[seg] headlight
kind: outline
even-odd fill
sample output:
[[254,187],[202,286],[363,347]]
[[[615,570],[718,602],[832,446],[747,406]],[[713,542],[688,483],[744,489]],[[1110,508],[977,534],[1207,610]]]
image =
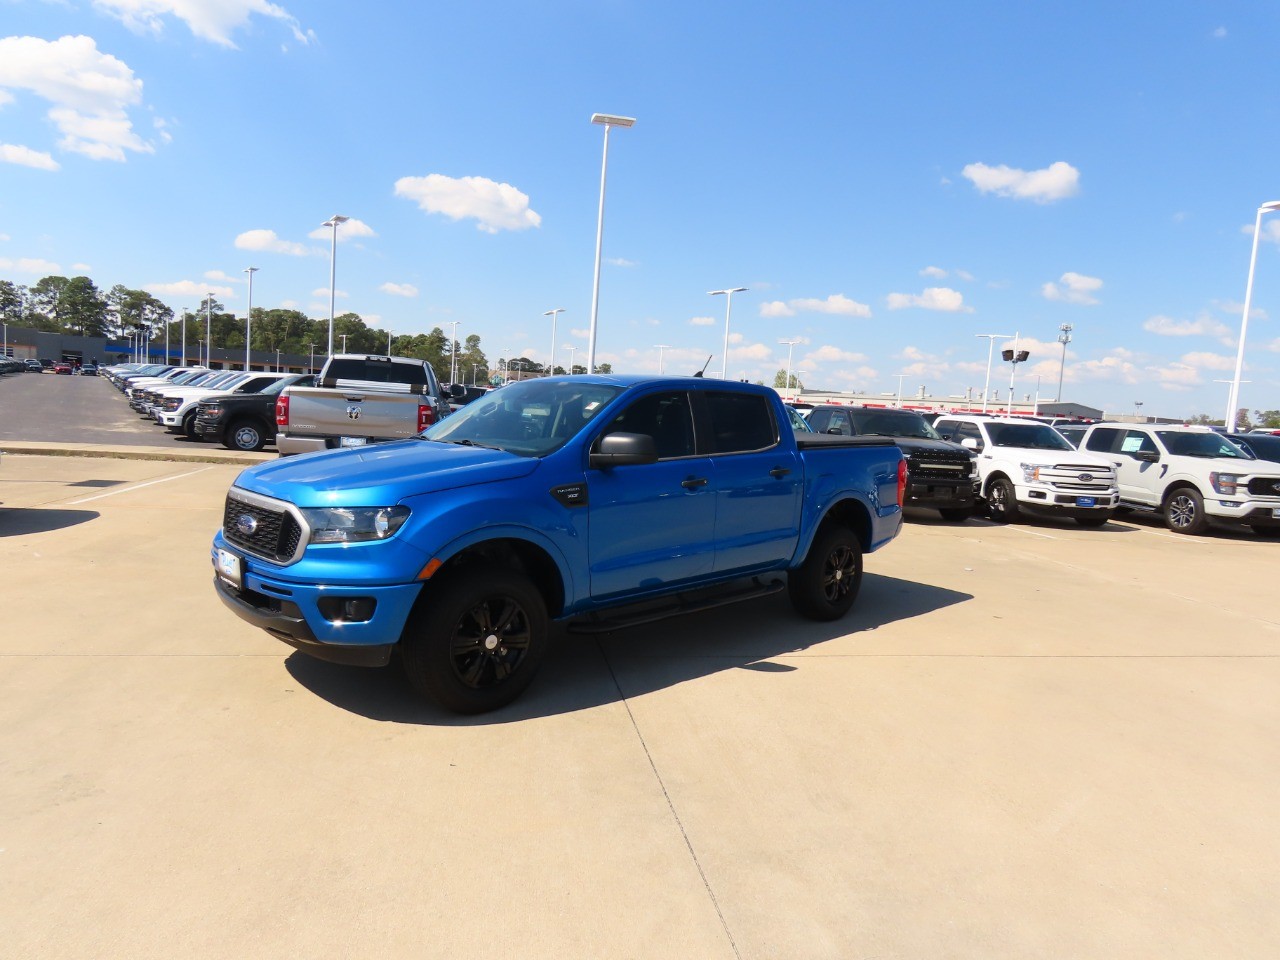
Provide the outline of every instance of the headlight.
[[1038,481],[1038,477],[1040,466],[1038,465],[1024,463],[1020,465],[1023,472],[1024,482],[1029,483]]
[[1223,495],[1234,496],[1237,492],[1237,485],[1242,475],[1226,473],[1210,472],[1210,481],[1216,493]]
[[406,521],[410,513],[409,508],[402,506],[386,507],[322,508],[301,509],[302,513],[311,529],[310,543],[351,543],[384,540],[394,535]]
[[200,406],[199,415],[208,419],[217,419],[222,415],[223,411],[221,406]]

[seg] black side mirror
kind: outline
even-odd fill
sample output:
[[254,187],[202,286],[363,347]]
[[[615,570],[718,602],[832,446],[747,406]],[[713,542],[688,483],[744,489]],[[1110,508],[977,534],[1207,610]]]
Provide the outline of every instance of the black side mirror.
[[616,432],[602,436],[589,458],[589,466],[594,469],[605,469],[616,466],[655,463],[658,459],[655,442],[652,435]]
[[1158,463],[1161,457],[1157,451],[1139,451],[1134,455],[1137,460],[1149,463]]
[[464,398],[467,394],[467,389],[465,385],[456,383],[449,386],[448,393],[449,397],[455,399]]

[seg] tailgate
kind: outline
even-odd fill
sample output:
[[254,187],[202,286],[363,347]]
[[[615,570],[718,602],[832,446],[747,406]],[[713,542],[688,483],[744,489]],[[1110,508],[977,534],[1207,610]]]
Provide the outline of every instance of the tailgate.
[[426,398],[408,394],[387,394],[356,389],[349,390],[309,387],[303,388],[291,387],[284,391],[289,400],[289,422],[288,431],[291,436],[318,436],[351,438],[355,440],[391,440],[412,437],[418,432],[419,410]]

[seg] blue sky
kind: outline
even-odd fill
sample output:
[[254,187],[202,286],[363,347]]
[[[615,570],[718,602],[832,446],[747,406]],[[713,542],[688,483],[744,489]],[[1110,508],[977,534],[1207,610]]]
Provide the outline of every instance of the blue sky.
[[[253,304],[328,316],[329,215],[353,217],[338,233],[336,307],[403,334],[458,322],[459,337],[478,333],[488,356],[526,355],[545,363],[553,341],[547,310],[558,307],[557,363],[586,358],[603,132],[589,120],[596,111],[638,118],[635,127],[611,132],[596,360],[629,372],[665,370],[720,372],[726,301],[707,290],[746,286],[733,300],[728,375],[772,381],[794,338],[793,369],[810,388],[927,391],[942,397],[983,388],[989,333],[1020,334],[1033,357],[1018,369],[1018,392],[1057,393],[1060,324],[1072,324],[1063,396],[1115,412],[1222,416],[1234,365],[1257,206],[1280,197],[1276,130],[1280,128],[1280,7],[1270,3],[668,3],[662,2],[270,3],[265,0],[0,0],[0,278],[31,284],[47,273],[88,274],[101,286],[147,287],[176,309],[195,306],[208,288],[239,314],[246,308],[245,267],[255,266]],[[1263,219],[1240,405],[1256,410],[1280,406],[1280,213]],[[1007,390],[1008,368],[997,358],[991,384]]]

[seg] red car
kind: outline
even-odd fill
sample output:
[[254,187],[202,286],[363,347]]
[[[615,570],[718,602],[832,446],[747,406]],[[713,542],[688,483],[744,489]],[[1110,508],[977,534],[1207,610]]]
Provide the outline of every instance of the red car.
[[71,365],[65,362],[59,362],[54,365],[53,370],[54,374],[59,374],[72,375],[72,369]]

